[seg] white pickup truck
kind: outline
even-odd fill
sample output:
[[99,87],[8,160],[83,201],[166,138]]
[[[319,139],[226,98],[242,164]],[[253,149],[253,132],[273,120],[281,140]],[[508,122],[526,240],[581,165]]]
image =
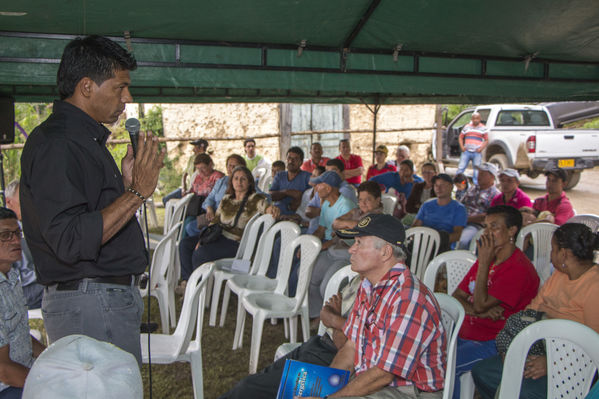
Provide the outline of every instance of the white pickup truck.
[[[513,168],[524,174],[534,178],[548,169],[558,167],[565,169],[568,173],[567,189],[571,189],[579,182],[581,173],[585,169],[599,165],[599,130],[569,129],[559,128],[562,124],[596,114],[588,109],[599,110],[597,103],[587,103],[587,112],[579,112],[580,103],[553,103],[544,105],[521,105],[515,104],[483,105],[462,111],[447,127],[443,132],[443,163],[448,166],[457,165],[460,155],[458,139],[463,126],[470,122],[473,111],[480,112],[482,122],[488,127],[489,143],[483,154],[483,160],[495,163],[500,168]],[[436,148],[435,141],[433,140],[433,156]]]

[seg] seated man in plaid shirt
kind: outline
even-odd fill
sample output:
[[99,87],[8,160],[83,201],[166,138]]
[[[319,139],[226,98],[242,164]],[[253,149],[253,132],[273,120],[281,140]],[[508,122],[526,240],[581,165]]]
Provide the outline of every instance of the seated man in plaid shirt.
[[342,397],[378,399],[413,398],[442,398],[446,364],[446,335],[441,322],[441,312],[433,294],[415,277],[405,265],[405,253],[402,245],[405,238],[405,231],[400,221],[389,215],[371,214],[364,217],[354,229],[337,231],[337,235],[343,238],[355,238],[355,242],[350,249],[352,269],[364,277],[354,305],[343,330],[348,340],[338,352],[330,366],[335,368],[346,369],[354,374],[348,384],[338,392],[327,397]]

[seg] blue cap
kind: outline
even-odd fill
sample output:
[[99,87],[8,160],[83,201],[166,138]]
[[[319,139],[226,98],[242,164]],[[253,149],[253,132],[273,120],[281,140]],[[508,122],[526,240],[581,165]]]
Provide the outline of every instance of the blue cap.
[[311,180],[309,181],[315,185],[321,183],[325,183],[335,188],[339,188],[342,182],[342,179],[337,172],[333,171],[327,171],[317,177],[309,179]]

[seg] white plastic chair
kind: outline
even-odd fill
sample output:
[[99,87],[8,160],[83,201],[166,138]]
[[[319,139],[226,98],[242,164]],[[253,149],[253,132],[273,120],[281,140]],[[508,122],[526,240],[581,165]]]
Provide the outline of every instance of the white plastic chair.
[[[235,294],[240,298],[243,296],[246,290],[261,291],[274,291],[277,286],[277,281],[284,278],[287,283],[290,270],[289,270],[282,265],[289,260],[283,258],[284,248],[290,245],[301,233],[299,226],[292,222],[284,221],[276,224],[267,232],[261,241],[251,268],[249,274],[238,274],[230,278],[227,282],[223,298],[223,312],[226,312],[231,292]],[[280,252],[279,261],[277,265],[277,273],[274,279],[266,277],[273,251],[273,246],[278,233],[280,237]],[[233,351],[242,346],[242,335],[237,336],[238,332],[243,331],[243,326],[236,325],[236,333],[232,347]],[[238,299],[237,314],[237,318],[244,311],[240,299]],[[286,277],[283,273],[287,273]]]
[[471,241],[469,246],[469,250],[472,254],[477,255],[477,243],[478,239],[480,239],[485,230],[484,228],[481,228],[473,237]]
[[[332,275],[326,286],[325,293],[325,303],[334,295],[338,293],[342,282],[346,280],[349,283],[357,273],[351,270],[351,265],[347,265],[340,269]],[[274,359],[275,361],[284,356],[302,344],[299,343],[284,343],[277,348]],[[326,331],[326,327],[321,321],[319,324],[318,335],[323,335]]]
[[506,354],[504,364],[510,366],[503,368],[502,380],[499,390],[499,399],[511,399],[519,397],[524,366],[529,349],[533,343],[540,339],[544,339],[546,344],[548,385],[547,398],[583,398],[589,391],[596,371],[599,366],[599,334],[585,325],[569,320],[551,319],[533,323],[520,332],[512,341]]
[[[320,240],[311,235],[302,235],[293,240],[291,244],[282,248],[282,254],[283,264],[279,263],[279,268],[285,269],[280,275],[285,278],[277,278],[277,286],[273,292],[250,292],[239,298],[245,311],[239,312],[237,320],[236,337],[241,337],[246,317],[245,310],[253,316],[252,335],[250,353],[249,370],[251,374],[256,373],[260,349],[264,321],[268,318],[289,318],[290,341],[295,343],[297,330],[297,316],[301,316],[302,329],[304,341],[309,339],[309,323],[307,291],[313,266],[322,246]],[[295,252],[299,247],[301,254],[296,293],[293,298],[286,295],[288,278]]]
[[441,293],[434,293],[435,296],[440,306],[442,319],[442,323],[446,332],[447,342],[447,363],[444,386],[443,399],[448,399],[452,397],[453,393],[456,364],[457,340],[459,331],[463,322],[465,315],[464,307],[454,298],[449,295]]
[[437,274],[439,269],[443,266],[445,266],[447,274],[447,294],[452,295],[459,284],[477,259],[470,251],[462,250],[453,250],[441,254],[435,257],[428,265],[424,273],[423,282],[431,291],[434,291]]
[[413,227],[406,230],[406,241],[413,236],[413,244],[411,256],[410,269],[412,273],[420,279],[422,279],[426,265],[435,257],[439,249],[441,241],[440,234],[432,228],[422,227]]
[[176,321],[175,299],[172,281],[170,279],[174,278],[171,268],[174,257],[174,253],[176,249],[175,239],[183,222],[178,222],[158,244],[153,254],[150,269],[150,280],[146,288],[140,290],[141,296],[146,296],[149,290],[150,295],[157,297],[159,308],[163,333],[168,334],[170,325],[168,320],[174,325]]
[[273,178],[271,174],[262,177],[259,182],[258,184],[258,188],[262,191],[264,192],[268,192],[269,190],[270,185],[272,184]]
[[[242,260],[251,261],[256,248],[256,244],[260,238],[274,223],[274,218],[270,215],[264,215],[256,214],[247,223],[235,258],[226,258],[215,261],[215,269],[209,285],[212,298],[211,303],[209,323],[210,326],[215,326],[221,289],[223,283],[234,275],[238,273],[231,270],[231,266],[235,260]],[[221,328],[224,323],[224,315],[221,322]]]
[[533,258],[532,262],[540,279],[541,285],[549,278],[553,270],[552,264],[550,259],[551,247],[551,242],[554,232],[559,226],[549,223],[533,223],[521,229],[516,240],[516,246],[522,250],[526,241],[526,237],[530,235],[533,246]]
[[[194,271],[189,278],[185,291],[181,313],[174,333],[170,335],[162,334],[150,334],[151,359],[152,363],[161,364],[168,364],[183,361],[190,363],[194,393],[194,399],[203,398],[203,382],[202,359],[201,340],[204,311],[205,290],[207,281],[213,272],[215,266],[211,263],[206,263]],[[148,350],[148,334],[141,334],[142,363],[148,363],[149,359]],[[191,338],[195,328],[196,333],[192,342]]]
[[387,193],[383,194],[382,193],[381,199],[383,207],[383,212],[384,214],[393,215],[398,200],[396,196],[391,195]]
[[580,223],[585,225],[589,227],[595,233],[599,231],[599,216],[592,214],[582,214],[580,215],[576,215],[569,219],[566,223]]

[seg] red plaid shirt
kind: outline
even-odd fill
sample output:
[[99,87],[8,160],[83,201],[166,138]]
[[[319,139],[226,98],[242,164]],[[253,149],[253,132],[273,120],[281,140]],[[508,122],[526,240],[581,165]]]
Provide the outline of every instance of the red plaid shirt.
[[414,385],[421,390],[431,392],[443,389],[446,364],[446,337],[441,320],[441,312],[434,296],[410,271],[405,265],[398,263],[374,286],[365,278],[358,292],[354,307],[344,327],[345,334],[356,346],[354,365],[356,376],[373,367],[378,367],[396,376],[390,386],[405,386]]

